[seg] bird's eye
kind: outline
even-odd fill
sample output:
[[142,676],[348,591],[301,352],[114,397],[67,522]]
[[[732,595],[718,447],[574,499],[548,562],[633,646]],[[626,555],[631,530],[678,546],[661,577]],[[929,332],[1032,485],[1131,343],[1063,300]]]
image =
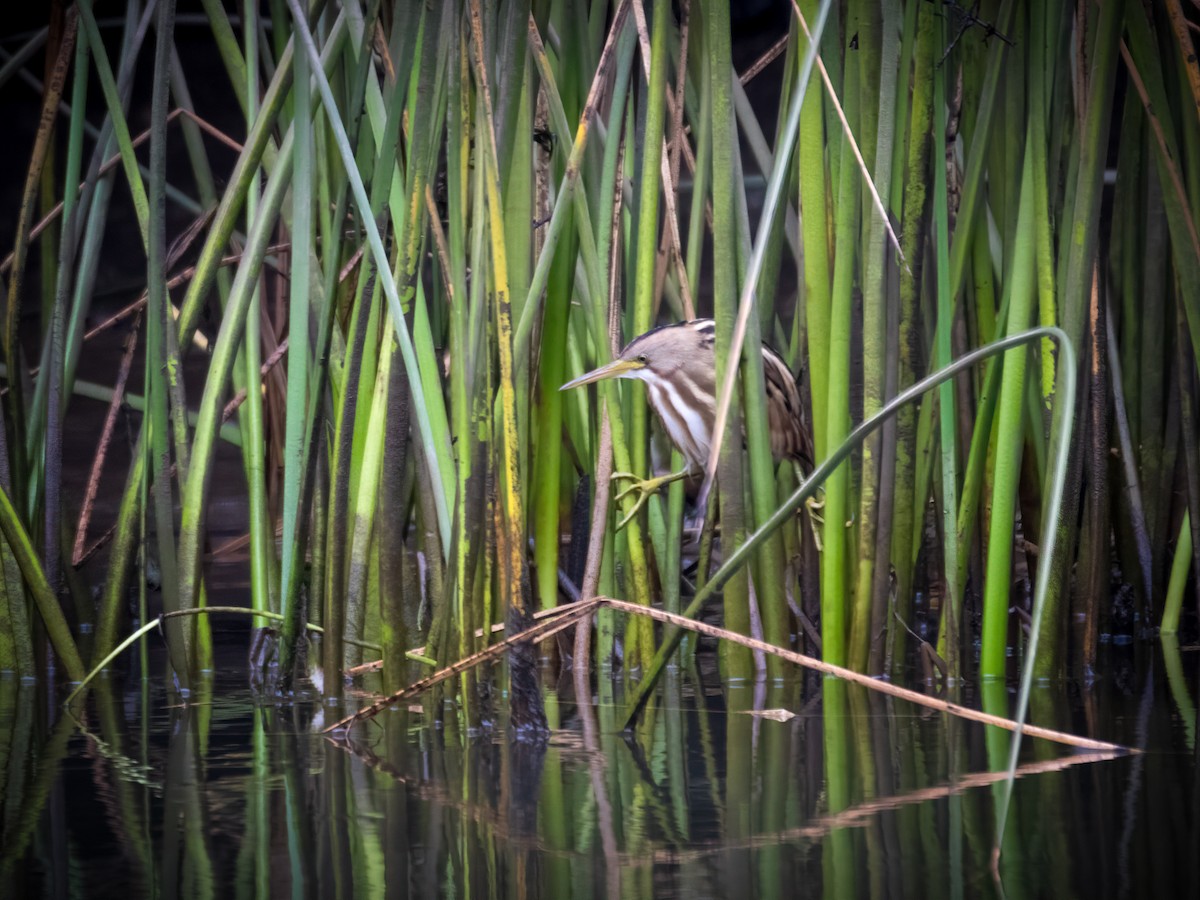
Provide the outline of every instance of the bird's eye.
[[640,363],[644,365],[648,362],[646,355],[640,355],[637,360]]

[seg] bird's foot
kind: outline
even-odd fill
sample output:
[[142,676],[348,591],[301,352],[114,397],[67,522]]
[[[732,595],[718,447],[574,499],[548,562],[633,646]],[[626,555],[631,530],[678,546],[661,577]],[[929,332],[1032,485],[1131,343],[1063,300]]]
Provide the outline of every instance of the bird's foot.
[[819,500],[815,497],[809,497],[805,502],[805,506],[810,516],[814,522],[823,525],[824,521],[821,511],[825,508],[825,503],[823,499]]
[[617,526],[616,531],[623,529],[646,503],[650,497],[663,487],[688,475],[688,469],[671,474],[643,479],[631,472],[616,472],[611,475],[610,481],[614,483],[628,481],[629,485],[616,495],[615,500],[618,505],[627,497],[636,494],[636,501]]
[[809,515],[809,522],[817,551],[823,553],[823,544],[821,533],[824,523],[823,516],[819,511],[824,509],[825,503],[823,499],[819,500],[814,496],[809,498],[804,502]]

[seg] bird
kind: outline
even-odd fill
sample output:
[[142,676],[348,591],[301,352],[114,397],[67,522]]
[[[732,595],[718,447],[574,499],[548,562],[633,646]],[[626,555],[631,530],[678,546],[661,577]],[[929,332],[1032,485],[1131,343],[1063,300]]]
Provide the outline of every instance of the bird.
[[[559,389],[564,391],[611,378],[637,379],[646,384],[648,401],[671,440],[687,461],[683,471],[644,480],[631,473],[614,473],[613,480],[629,479],[634,483],[618,495],[618,500],[635,490],[641,493],[637,503],[618,527],[623,527],[654,492],[672,481],[703,473],[708,462],[716,410],[715,322],[709,317],[657,327],[631,340],[614,360],[568,382]],[[771,452],[776,461],[793,460],[804,471],[811,471],[813,456],[812,442],[794,374],[776,351],[763,342],[762,353]]]

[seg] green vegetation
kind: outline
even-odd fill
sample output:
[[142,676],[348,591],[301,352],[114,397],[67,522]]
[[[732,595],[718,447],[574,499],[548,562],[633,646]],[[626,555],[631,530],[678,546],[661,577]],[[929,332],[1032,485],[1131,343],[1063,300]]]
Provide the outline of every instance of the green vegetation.
[[[156,559],[167,613],[206,607],[206,542],[219,438],[237,437],[249,511],[248,580],[257,628],[278,622],[276,661],[286,688],[306,657],[336,696],[367,645],[382,647],[385,685],[400,687],[422,674],[410,648],[441,666],[486,648],[499,622],[519,631],[571,591],[695,612],[720,589],[726,627],[869,673],[910,677],[914,659],[937,659],[947,680],[1005,677],[1012,648],[1046,678],[1091,672],[1103,633],[1173,631],[1189,620],[1200,563],[1200,472],[1196,364],[1200,357],[1200,66],[1181,4],[1043,0],[799,2],[760,66],[734,65],[729,3],[553,0],[525,3],[277,0],[268,6],[204,0],[204,23],[177,21],[174,0],[159,0],[150,19],[135,1],[115,26],[85,1],[52,5],[51,24],[0,70],[0,91],[13,91],[20,62],[44,47],[43,115],[15,211],[2,342],[7,386],[0,456],[0,669],[37,676],[49,645],[72,681],[108,657],[124,636],[134,567]],[[682,483],[618,528],[636,499],[613,500],[606,472],[649,473],[655,432],[641,383],[608,381],[589,391],[557,390],[656,322],[714,316],[719,376],[738,365],[697,570],[685,567]],[[93,501],[64,491],[62,458],[73,407],[98,392],[75,379],[96,297],[96,257],[118,237],[146,259],[141,311],[121,322],[137,336],[110,399],[116,414],[134,358],[145,365],[138,427],[96,600],[77,576]],[[822,472],[820,519],[792,512],[819,487],[771,464],[761,340],[780,349],[800,381],[819,464],[904,390],[975,350],[983,361],[918,397]],[[223,136],[193,113],[190,78],[171,41],[183,27],[204,30],[245,121],[243,131]],[[655,678],[678,635],[606,609],[598,614],[593,661]],[[181,613],[162,623],[180,686],[213,664],[209,617]],[[751,679],[757,663],[747,647],[722,646],[725,675]],[[779,102],[774,136],[745,93],[749,78]],[[479,723],[473,670],[452,683],[468,724]],[[1020,337],[1036,325],[1061,328],[1073,350]],[[1022,628],[1035,596],[1047,598],[1040,644]],[[131,201],[138,231],[114,235],[114,207]],[[130,96],[147,99],[148,135],[133,133]],[[912,639],[923,616],[936,636],[919,652]],[[186,210],[192,227],[168,234],[171,208]],[[105,104],[99,131],[87,119],[89,95]],[[137,59],[153,60],[153,85],[138,85]],[[529,655],[514,659],[513,678],[532,677]],[[206,352],[203,384],[182,376]],[[1110,598],[1114,570],[1133,604]]]

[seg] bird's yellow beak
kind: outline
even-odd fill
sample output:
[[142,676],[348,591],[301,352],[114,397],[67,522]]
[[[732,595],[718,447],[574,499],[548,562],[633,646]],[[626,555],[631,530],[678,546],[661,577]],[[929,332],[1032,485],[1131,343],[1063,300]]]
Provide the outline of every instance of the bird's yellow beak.
[[618,359],[584,374],[560,387],[563,391],[587,384],[607,379],[625,377],[629,373],[644,368],[643,364],[633,360]]

